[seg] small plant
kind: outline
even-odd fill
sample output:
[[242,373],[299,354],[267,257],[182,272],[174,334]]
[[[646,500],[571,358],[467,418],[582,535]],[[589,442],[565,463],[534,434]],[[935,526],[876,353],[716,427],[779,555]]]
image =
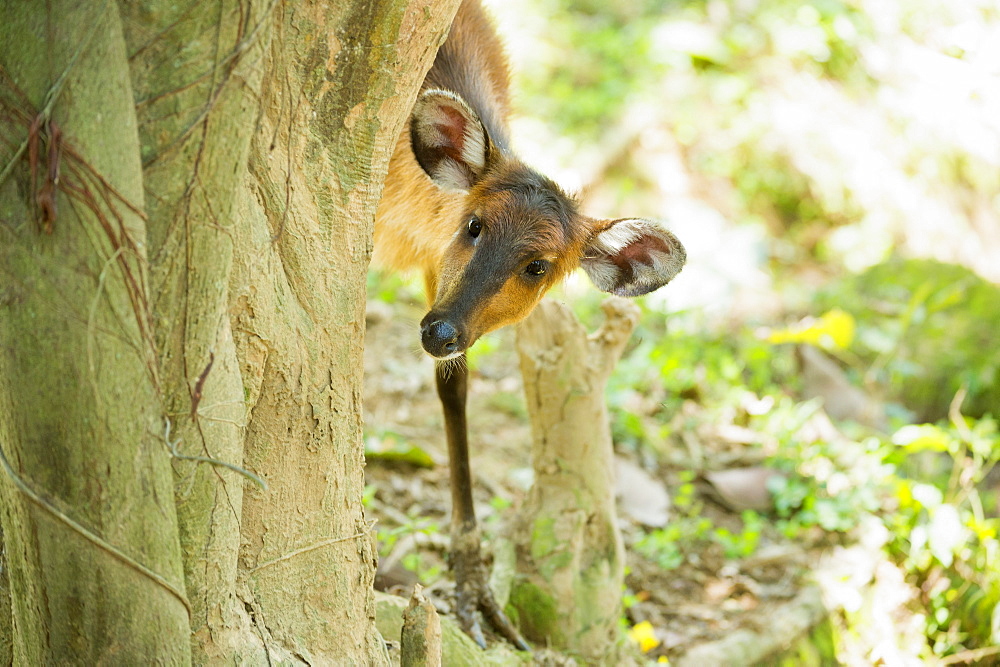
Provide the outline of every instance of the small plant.
[[381,556],[387,556],[402,537],[415,534],[430,535],[440,533],[440,527],[438,522],[423,518],[408,517],[408,522],[395,527],[387,528],[379,526],[378,535],[380,547],[379,551]]
[[[436,521],[409,516],[404,524],[392,527],[387,527],[381,524],[377,524],[377,533],[380,557],[384,558],[389,556],[401,540],[409,536],[432,536],[440,533],[440,526]],[[400,562],[403,567],[417,575],[418,579],[423,582],[432,582],[440,578],[445,570],[441,559],[429,557],[427,553],[419,548],[421,543],[418,539],[401,558]]]
[[764,525],[764,519],[756,512],[749,510],[742,512],[743,531],[734,533],[726,528],[716,528],[712,531],[711,538],[723,548],[726,558],[732,559],[745,558],[752,555],[758,547]]
[[689,554],[696,553],[708,544],[715,543],[721,547],[726,558],[734,559],[747,557],[755,552],[760,541],[765,521],[757,512],[747,511],[742,513],[743,529],[737,532],[713,524],[712,520],[703,515],[703,504],[698,498],[694,482],[694,473],[687,471],[679,475],[681,483],[674,497],[673,506],[681,515],[662,529],[656,529],[642,534],[635,544],[635,550],[665,570],[672,570],[682,566]]
[[[926,611],[926,636],[935,656],[948,656],[978,650],[977,657],[1000,654],[1000,519],[996,518],[997,498],[980,493],[980,485],[1000,459],[1000,438],[996,421],[991,418],[971,420],[962,416],[953,405],[951,422],[947,425],[908,425],[896,432],[891,442],[908,456],[951,459],[951,469],[931,483],[902,478],[896,490],[898,510],[886,519],[894,538],[889,548],[921,592],[921,602]],[[992,645],[992,654],[979,648]]]
[[420,580],[425,582],[438,580],[443,574],[445,569],[440,562],[429,563],[425,555],[418,551],[414,551],[404,556],[401,562],[404,568],[416,574]]
[[687,553],[708,542],[713,526],[711,520],[701,516],[702,502],[698,500],[693,482],[695,475],[689,471],[679,473],[680,484],[674,496],[673,505],[681,516],[669,522],[666,527],[643,533],[635,543],[635,550],[665,570],[672,570],[681,566],[685,561]]
[[696,520],[688,518],[672,522],[666,528],[653,530],[643,535],[635,544],[636,551],[656,564],[664,570],[672,570],[681,566],[685,561],[685,548],[690,549],[705,539],[712,527],[711,521],[706,518]]

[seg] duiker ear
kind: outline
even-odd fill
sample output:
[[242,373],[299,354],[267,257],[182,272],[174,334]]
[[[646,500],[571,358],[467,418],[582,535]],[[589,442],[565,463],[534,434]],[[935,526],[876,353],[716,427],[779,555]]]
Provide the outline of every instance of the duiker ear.
[[650,221],[642,219],[621,219],[612,221],[598,221],[585,249],[581,264],[593,283],[603,291],[626,297],[638,296],[655,290],[667,283],[681,271],[686,259],[686,251],[678,239],[670,232]]
[[483,175],[490,146],[490,140],[478,115],[459,96],[444,90],[428,89],[420,95],[413,109],[410,126],[412,150],[419,164],[438,186],[449,191],[466,191]]

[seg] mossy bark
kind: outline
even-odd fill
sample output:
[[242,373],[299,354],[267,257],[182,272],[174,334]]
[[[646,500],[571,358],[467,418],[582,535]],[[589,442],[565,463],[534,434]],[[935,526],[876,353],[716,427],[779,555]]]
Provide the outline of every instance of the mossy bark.
[[269,488],[247,487],[241,514],[242,537],[238,576],[244,601],[278,644],[309,662],[364,663],[384,649],[374,628],[375,608],[372,587],[376,554],[373,534],[362,509],[361,373],[366,271],[370,256],[374,214],[391,151],[453,13],[454,3],[381,1],[340,4],[310,2],[276,5],[274,36],[267,56],[257,129],[250,144],[249,173],[239,200],[239,226],[234,232],[236,259],[229,282],[232,325],[250,418],[245,433],[245,465],[266,480]]
[[510,604],[522,630],[531,640],[569,651],[589,662],[605,664],[615,661],[624,574],[624,554],[615,511],[613,452],[604,394],[605,384],[637,321],[638,309],[627,301],[615,298],[605,302],[606,323],[590,337],[566,305],[545,300],[518,329],[517,343],[533,435],[532,456],[535,480],[514,530],[517,558],[516,574],[511,589]]
[[[361,505],[363,474],[360,392],[365,290],[374,214],[392,149],[457,5],[457,0],[388,0],[344,2],[182,1],[137,3],[6,3],[0,11],[0,102],[4,123],[0,139],[0,442],[11,470],[0,474],[6,554],[10,563],[15,661],[40,665],[71,654],[84,662],[188,662],[262,662],[383,663],[387,657],[374,623],[374,544]],[[57,125],[37,127],[43,153],[14,153],[62,71],[70,73],[54,108]],[[62,154],[62,177],[47,179],[46,137],[58,127],[67,138]],[[69,198],[63,191],[84,178],[66,168],[99,175]],[[60,193],[53,219],[44,187]],[[257,486],[236,468],[252,471],[269,485]]]
[[171,1],[167,2],[119,3],[124,22],[139,121],[148,220],[152,299],[161,379],[171,441],[183,456],[199,458],[174,460],[175,490],[187,586],[192,606],[193,651],[196,661],[236,654],[266,661],[259,633],[253,630],[244,604],[236,597],[237,569],[244,476],[208,460],[243,466],[243,434],[248,416],[229,317],[228,286],[233,260],[233,238],[241,224],[234,214],[246,167],[261,88],[263,56],[269,45],[273,19],[264,0]]
[[[120,19],[114,4],[54,0],[41,6],[33,2],[7,2],[0,7],[0,62],[4,69],[4,123],[0,165],[11,165],[10,176],[0,184],[0,443],[5,458],[0,485],[4,539],[12,589],[15,664],[53,664],[71,658],[80,664],[141,663],[156,655],[165,665],[189,662],[189,612],[186,606],[169,456],[163,441],[163,421],[146,280],[142,177],[135,110]],[[29,127],[51,101],[51,122],[34,127],[42,148],[14,161],[16,147],[29,137]]]
[[3,537],[2,530],[0,530],[0,665],[5,666],[13,664],[13,633],[11,609],[10,586],[7,563],[3,548]]
[[407,608],[402,612],[403,625],[401,631],[401,652],[400,661],[402,667],[442,667],[442,631],[440,619],[433,604],[422,595],[420,585],[416,583]]

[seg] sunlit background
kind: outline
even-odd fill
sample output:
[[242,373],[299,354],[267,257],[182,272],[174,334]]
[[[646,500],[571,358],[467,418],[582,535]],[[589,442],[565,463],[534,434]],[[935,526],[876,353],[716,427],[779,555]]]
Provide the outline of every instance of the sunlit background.
[[514,134],[525,158],[583,196],[590,211],[607,215],[640,215],[665,219],[691,249],[688,269],[665,297],[673,308],[696,306],[724,312],[757,308],[781,280],[806,269],[860,271],[896,253],[964,264],[989,280],[1000,281],[1000,7],[993,0],[725,1],[496,0],[490,3],[508,43],[516,75],[518,117]]

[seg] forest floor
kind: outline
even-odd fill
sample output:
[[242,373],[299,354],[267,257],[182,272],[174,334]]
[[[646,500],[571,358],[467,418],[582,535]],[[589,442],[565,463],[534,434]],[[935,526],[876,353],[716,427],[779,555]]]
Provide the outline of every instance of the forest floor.
[[[748,535],[740,509],[770,503],[759,470],[761,448],[746,445],[766,443],[768,435],[734,427],[716,427],[692,405],[689,414],[677,416],[685,424],[665,462],[633,451],[617,451],[619,520],[627,553],[625,620],[635,642],[644,645],[646,660],[676,664],[750,664],[789,650],[807,651],[818,664],[834,658],[833,636],[842,634],[846,618],[878,614],[879,623],[862,622],[854,641],[859,665],[882,642],[881,653],[905,659],[899,627],[906,627],[904,606],[913,594],[893,566],[879,556],[885,528],[858,527],[848,544],[843,536],[818,530],[790,541],[765,522]],[[393,302],[369,300],[366,344],[365,427],[369,516],[378,520],[381,556],[376,588],[408,597],[414,583],[421,583],[440,610],[447,613],[452,585],[446,563],[450,501],[442,416],[433,381],[433,363],[419,348],[417,324],[424,313],[421,304],[403,299]],[[492,334],[483,344],[491,350],[475,359],[470,377],[470,439],[476,506],[488,550],[519,506],[531,485],[530,435],[512,328]],[[674,540],[688,545],[683,554],[672,544],[648,545],[641,554],[635,547],[652,529],[678,525]],[[835,428],[820,410],[805,428],[836,438]],[[740,470],[732,480],[707,476],[685,477],[684,470]],[[707,530],[732,536],[729,554],[723,540],[707,539]],[[844,659],[842,641],[836,653]]]

